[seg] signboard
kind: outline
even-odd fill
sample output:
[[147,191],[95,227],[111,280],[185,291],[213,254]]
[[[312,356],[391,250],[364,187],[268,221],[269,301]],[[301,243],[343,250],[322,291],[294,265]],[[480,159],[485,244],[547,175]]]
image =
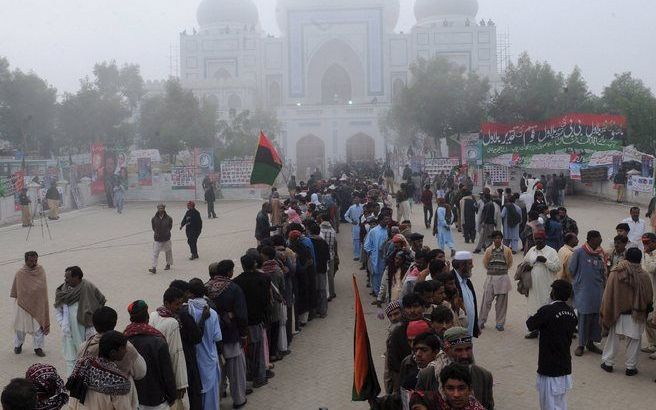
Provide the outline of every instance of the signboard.
[[627,182],[627,189],[636,192],[648,193],[652,193],[654,189],[654,177],[645,177],[638,175],[632,175]]
[[607,151],[621,147],[626,135],[626,118],[617,115],[577,114],[568,114],[541,122],[529,122],[513,124],[491,123],[482,124],[480,134],[485,158],[507,153],[533,154],[542,153],[552,153],[559,150],[582,150]]
[[139,158],[149,158],[151,162],[161,162],[161,157],[158,149],[143,149],[141,150],[135,150],[131,152],[128,161],[130,165],[137,164]]
[[454,167],[460,167],[460,159],[456,158],[427,158],[424,163],[424,172],[428,173],[431,179],[442,172],[446,175],[450,174]]
[[203,151],[196,149],[194,153],[196,158],[195,159],[195,163],[198,169],[200,175],[208,175],[214,172],[214,154],[210,151]]
[[589,167],[604,166],[613,166],[614,157],[619,155],[620,156],[622,155],[622,151],[612,150],[610,151],[600,151],[592,153],[592,154],[588,163]]
[[152,177],[151,158],[146,157],[142,158],[137,158],[137,168],[138,182],[139,186],[152,186]]
[[479,139],[479,135],[473,134],[475,135],[462,136],[460,137],[461,149],[461,164],[482,165],[482,146]]
[[239,187],[250,186],[250,179],[253,167],[253,158],[244,159],[226,160],[222,161],[220,167],[221,171],[220,180],[221,187]]
[[570,172],[570,179],[578,181],[582,180],[581,179],[581,171],[582,165],[579,163],[570,163],[570,168],[569,166]]
[[171,174],[172,190],[195,190],[195,167],[185,166],[176,166],[171,169]]
[[582,183],[602,182],[608,180],[608,167],[589,167],[580,170],[580,178]]

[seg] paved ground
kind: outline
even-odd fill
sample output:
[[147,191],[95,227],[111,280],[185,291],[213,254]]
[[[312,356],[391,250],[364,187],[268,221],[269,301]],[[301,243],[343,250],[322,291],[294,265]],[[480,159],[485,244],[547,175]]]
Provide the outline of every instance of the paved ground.
[[[42,237],[40,229],[34,229],[28,242],[25,229],[13,226],[0,229],[0,286],[8,295],[14,272],[22,264],[22,253],[35,248],[42,256],[41,261],[48,273],[52,303],[54,288],[62,282],[65,267],[75,264],[82,266],[87,278],[101,288],[108,297],[108,304],[119,310],[119,329],[127,323],[126,306],[135,299],[143,298],[152,306],[158,306],[168,282],[176,278],[206,277],[209,262],[225,258],[238,259],[246,248],[254,245],[252,234],[255,214],[260,206],[257,202],[223,202],[218,205],[219,219],[207,221],[199,246],[201,260],[192,262],[187,260],[188,252],[183,232],[174,231],[174,270],[154,276],[146,272],[150,262],[151,236],[149,220],[154,212],[154,204],[129,204],[123,216],[98,207],[64,214],[61,220],[50,224],[53,240]],[[268,385],[249,396],[249,409],[364,409],[367,405],[350,402],[352,378],[353,303],[350,276],[354,271],[360,280],[362,294],[366,293],[361,273],[350,259],[350,232],[343,231],[339,237],[343,265],[337,279],[338,298],[330,304],[328,318],[312,321],[294,341],[291,347],[293,353],[275,367],[276,376]],[[534,383],[537,358],[537,341],[524,341],[525,300],[514,292],[510,297],[509,320],[505,333],[487,329],[475,345],[477,362],[492,371],[495,378],[495,398],[498,409],[537,409]],[[631,378],[624,376],[621,364],[613,375],[599,370],[599,356],[590,354],[574,359],[574,390],[569,398],[572,409],[615,409],[627,406],[638,409],[652,408],[656,397],[656,363],[641,352],[639,366],[640,374]],[[571,200],[570,214],[578,220],[582,233],[594,227],[602,232],[607,243],[612,238],[614,225],[628,213],[628,207],[591,199]],[[29,365],[37,361],[28,340],[21,357],[12,353],[12,300],[4,296],[0,301],[0,310],[7,312],[0,324],[0,363],[0,385],[5,385],[11,377],[20,376]],[[381,380],[387,323],[376,318],[376,309],[365,303],[370,335],[379,376]],[[53,332],[46,340],[47,360],[63,370],[59,340],[62,334],[54,323]],[[480,294],[484,278],[478,257],[475,263],[474,283]],[[169,212],[178,223],[184,211],[182,204],[170,205]],[[416,207],[412,218],[416,226],[422,226],[420,209]],[[427,236],[426,243],[435,247],[435,240]],[[462,238],[457,236],[457,246],[463,247]],[[363,295],[363,302],[368,303],[370,298]],[[229,408],[229,399],[222,407]]]

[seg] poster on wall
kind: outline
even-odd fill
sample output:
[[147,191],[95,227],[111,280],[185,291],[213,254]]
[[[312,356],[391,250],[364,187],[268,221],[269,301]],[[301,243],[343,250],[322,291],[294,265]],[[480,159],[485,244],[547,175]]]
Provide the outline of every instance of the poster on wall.
[[173,190],[191,190],[195,189],[196,182],[195,181],[195,167],[191,166],[176,166],[171,169],[171,181]]
[[221,171],[220,178],[220,183],[222,187],[241,187],[250,186],[250,179],[253,167],[253,158],[246,159],[225,160],[221,162],[220,167]]
[[198,169],[198,174],[205,176],[214,173],[214,156],[211,150],[203,150],[195,149],[194,153],[195,157],[195,163]]
[[13,175],[12,180],[15,204],[15,211],[20,211],[22,207],[19,198],[22,191],[26,186],[25,184],[24,171],[20,170]]
[[137,164],[138,182],[139,186],[152,186],[152,177],[151,158],[147,157],[143,158],[137,158]]
[[104,144],[91,144],[91,151],[92,174],[91,193],[93,194],[100,194],[105,192],[105,148]]
[[654,177],[645,177],[638,175],[632,175],[627,181],[627,189],[631,191],[643,193],[652,193],[654,189]]
[[480,136],[483,146],[484,157],[488,158],[506,153],[534,154],[545,153],[552,153],[558,150],[582,150],[603,151],[619,149],[622,145],[626,135],[626,118],[618,115],[590,114],[567,114],[541,122],[528,122],[512,124],[494,123],[484,123],[481,127]]
[[530,169],[564,170],[569,169],[570,159],[570,154],[537,154],[531,156],[526,167]]
[[473,134],[474,135],[464,136],[460,138],[461,148],[461,158],[462,164],[478,165],[482,165],[482,145],[480,142],[479,135]]
[[490,183],[495,186],[505,186],[509,184],[509,168],[504,166],[494,165],[485,165],[484,169],[485,175],[485,179],[486,183]]

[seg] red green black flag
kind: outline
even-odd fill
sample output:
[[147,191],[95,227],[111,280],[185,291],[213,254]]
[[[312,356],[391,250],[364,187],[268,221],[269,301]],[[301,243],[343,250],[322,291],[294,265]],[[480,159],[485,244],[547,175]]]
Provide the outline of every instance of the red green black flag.
[[282,168],[282,160],[271,142],[266,136],[263,131],[261,131],[257,150],[255,157],[250,183],[253,185],[258,184],[262,184],[273,185]]
[[367,328],[364,314],[355,275],[353,275],[353,287],[355,298],[355,319],[354,342],[354,379],[352,393],[352,401],[365,401],[376,398],[381,391],[373,362]]

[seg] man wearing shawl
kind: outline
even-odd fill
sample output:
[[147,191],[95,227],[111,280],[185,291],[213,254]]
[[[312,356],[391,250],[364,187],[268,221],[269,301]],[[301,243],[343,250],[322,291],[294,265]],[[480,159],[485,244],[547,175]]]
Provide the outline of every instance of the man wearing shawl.
[[652,301],[653,296],[650,277],[641,267],[642,252],[636,248],[630,248],[626,253],[626,260],[621,261],[610,273],[604,290],[600,314],[603,328],[609,332],[606,344],[603,351],[601,368],[608,372],[612,372],[615,358],[620,346],[619,336],[623,335],[627,341],[625,368],[625,375],[630,376],[637,374],[637,361],[642,335],[645,329],[649,303]]
[[42,364],[38,363],[28,367],[25,378],[32,383],[37,394],[37,403],[33,410],[61,410],[68,402],[69,398],[64,389],[64,383],[54,367],[48,364]]
[[109,331],[102,336],[99,343],[99,357],[84,356],[77,363],[66,385],[72,397],[78,399],[80,404],[79,409],[85,409],[94,410],[98,409],[109,410],[133,410],[130,400],[131,383],[129,379],[118,367],[117,363],[123,360],[126,354],[127,338],[121,332]]
[[164,335],[149,324],[148,305],[142,300],[138,300],[128,305],[128,311],[131,323],[126,327],[124,334],[137,350],[146,362],[148,371],[145,377],[140,380],[135,381],[139,399],[139,410],[168,410],[178,398],[178,393],[176,389],[176,381],[167,344]]
[[[535,245],[529,249],[524,258],[524,262],[528,263],[532,267],[531,272],[531,287],[527,299],[527,317],[534,316],[541,307],[548,304],[550,300],[551,289],[551,285],[556,278],[556,273],[560,271],[562,266],[557,251],[546,245],[546,233],[542,230],[536,230],[532,232]],[[538,338],[538,331],[531,331],[524,337],[529,338]]]
[[38,254],[33,251],[25,252],[25,265],[16,273],[9,297],[16,299],[15,307],[14,326],[15,333],[14,344],[14,352],[18,354],[22,353],[22,347],[27,333],[33,335],[33,345],[36,356],[44,357],[44,338],[50,331],[49,307],[47,285],[45,271],[42,266],[38,265]]
[[248,319],[244,294],[240,287],[231,281],[234,271],[234,262],[230,260],[224,260],[220,262],[211,264],[209,268],[210,281],[205,284],[207,295],[214,303],[221,314],[220,321],[223,344],[221,353],[224,359],[221,372],[223,380],[221,386],[224,391],[226,378],[229,382],[232,400],[234,408],[242,408],[246,403],[247,386],[246,379],[246,363],[242,345],[247,345]]
[[187,204],[187,210],[181,222],[180,229],[181,231],[183,227],[186,227],[185,231],[191,254],[190,260],[194,260],[199,258],[198,254],[197,243],[199,237],[202,231],[202,227],[203,225],[200,213],[195,207],[195,202],[190,200]]
[[[99,357],[99,344],[103,335],[108,332],[114,331],[117,323],[117,312],[109,306],[103,306],[95,311],[93,315],[93,323],[96,333],[79,347],[78,360],[86,356]],[[126,353],[122,360],[115,362],[120,371],[127,376],[131,383],[131,387],[129,400],[130,408],[138,408],[139,401],[134,380],[140,380],[147,374],[147,365],[144,359],[130,342],[126,343]],[[74,401],[70,406],[72,410],[76,410],[80,407]]]
[[205,288],[203,282],[199,279],[194,279],[190,281],[190,291],[193,298],[188,300],[189,312],[198,324],[203,324],[203,334],[202,341],[196,346],[197,362],[201,378],[202,388],[202,405],[204,410],[215,410],[219,408],[219,383],[221,380],[219,364],[219,358],[217,350],[217,343],[222,342],[222,336],[218,316],[216,311],[209,309],[210,317],[206,319],[202,318],[208,307],[208,301],[204,298],[205,292]]
[[55,310],[56,318],[62,330],[62,349],[67,368],[67,375],[71,374],[76,362],[80,345],[95,333],[92,320],[93,314],[97,309],[105,305],[106,298],[92,283],[83,278],[83,272],[79,266],[72,266],[65,269],[65,282],[56,289],[55,298]]
[[579,335],[578,340],[578,345],[574,355],[581,356],[584,352],[584,347],[594,353],[600,354],[603,352],[593,342],[601,342],[601,329],[599,316],[606,272],[606,255],[601,245],[602,239],[599,231],[589,231],[587,235],[587,242],[574,251],[570,259],[569,268],[573,280],[574,302],[577,309],[579,323],[578,328]]
[[181,400],[189,386],[187,367],[183,347],[181,333],[181,325],[176,317],[186,299],[182,291],[176,288],[168,288],[163,295],[163,305],[150,313],[149,324],[161,332],[164,336],[168,346],[171,362],[175,377],[176,387],[179,399],[173,408],[182,408]]

